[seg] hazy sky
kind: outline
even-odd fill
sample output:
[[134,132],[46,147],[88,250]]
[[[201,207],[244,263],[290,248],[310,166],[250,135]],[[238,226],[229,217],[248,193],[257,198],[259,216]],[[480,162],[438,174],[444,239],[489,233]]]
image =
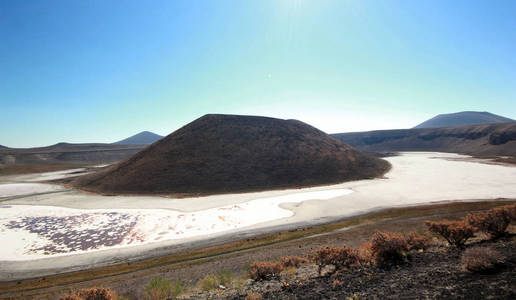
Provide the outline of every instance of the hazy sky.
[[113,142],[146,129],[164,136],[205,113],[247,114],[299,119],[330,133],[339,132],[412,127],[436,114],[468,110],[488,111],[516,119],[516,1],[410,1],[319,0],[229,1],[116,1],[98,0],[28,1],[0,0],[0,144],[12,147],[42,146],[61,142]]

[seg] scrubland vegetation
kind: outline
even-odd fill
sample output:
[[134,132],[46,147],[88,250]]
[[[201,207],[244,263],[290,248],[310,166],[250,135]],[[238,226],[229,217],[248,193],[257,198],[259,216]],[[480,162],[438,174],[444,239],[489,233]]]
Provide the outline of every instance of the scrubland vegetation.
[[[344,246],[328,246],[313,250],[302,256],[285,256],[273,261],[259,261],[249,262],[246,275],[235,275],[228,269],[219,270],[200,279],[194,288],[204,293],[211,293],[226,289],[237,289],[242,298],[233,299],[260,299],[269,297],[249,288],[249,282],[282,282],[282,290],[289,289],[293,276],[298,268],[314,266],[317,270],[318,277],[311,277],[330,281],[330,287],[337,289],[347,284],[337,276],[349,273],[359,277],[361,272],[372,278],[374,270],[384,270],[388,272],[404,266],[409,267],[413,255],[429,251],[438,247],[441,255],[457,257],[463,272],[473,275],[493,273],[508,263],[508,257],[491,246],[495,242],[509,236],[507,230],[510,224],[516,222],[516,204],[491,209],[487,211],[471,213],[458,220],[426,221],[427,231],[403,233],[391,232],[376,232],[361,245],[355,248]],[[195,296],[197,292],[184,292],[188,289],[179,280],[174,283],[154,277],[147,285],[144,293],[148,299],[201,298],[207,295]],[[73,291],[63,296],[59,299],[119,299],[115,293],[107,288]],[[358,297],[358,294],[352,293],[345,297]]]

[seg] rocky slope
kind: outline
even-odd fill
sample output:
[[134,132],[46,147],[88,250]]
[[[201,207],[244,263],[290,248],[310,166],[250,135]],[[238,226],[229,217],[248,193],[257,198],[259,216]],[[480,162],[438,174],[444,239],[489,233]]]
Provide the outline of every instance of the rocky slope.
[[361,132],[333,134],[334,137],[361,150],[374,152],[391,151],[430,151],[453,152],[463,153],[475,155],[505,155],[516,156],[516,123],[508,123],[468,126],[441,128],[407,129],[395,130],[385,130]]

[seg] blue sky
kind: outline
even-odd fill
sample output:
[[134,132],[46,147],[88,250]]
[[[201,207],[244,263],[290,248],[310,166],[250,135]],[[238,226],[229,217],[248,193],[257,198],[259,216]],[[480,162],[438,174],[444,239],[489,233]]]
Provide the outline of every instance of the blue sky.
[[488,111],[516,119],[516,1],[367,1],[363,0],[313,1],[292,0],[256,1],[94,1],[28,1],[0,0],[0,144],[12,147],[44,146],[60,142],[114,142],[146,129],[164,135],[207,113],[247,114],[300,119],[329,133],[340,132],[411,127],[437,114],[467,110]]

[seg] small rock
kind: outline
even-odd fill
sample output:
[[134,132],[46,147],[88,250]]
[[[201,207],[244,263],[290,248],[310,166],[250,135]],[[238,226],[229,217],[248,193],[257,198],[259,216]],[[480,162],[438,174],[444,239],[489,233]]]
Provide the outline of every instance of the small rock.
[[245,285],[248,285],[246,286],[251,285],[255,282],[254,281],[253,279],[248,279],[245,281]]

